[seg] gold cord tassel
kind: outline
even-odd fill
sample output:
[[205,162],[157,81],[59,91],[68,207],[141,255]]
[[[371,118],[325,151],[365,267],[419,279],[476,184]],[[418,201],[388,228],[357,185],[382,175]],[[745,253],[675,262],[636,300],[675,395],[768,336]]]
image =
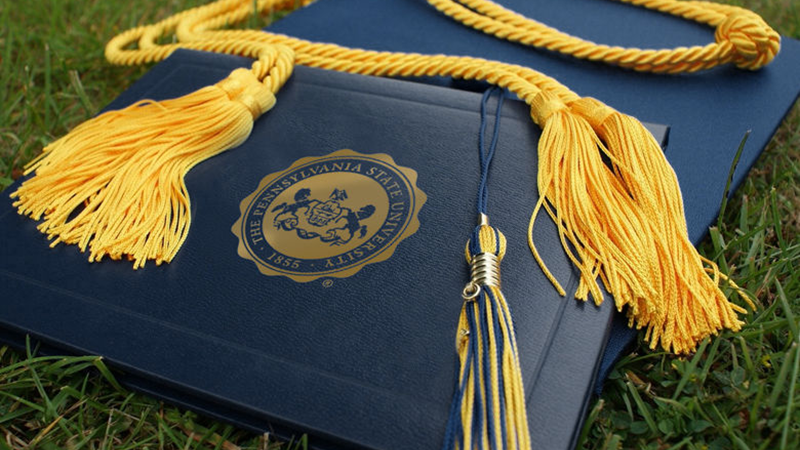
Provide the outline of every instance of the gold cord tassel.
[[[263,69],[262,60],[254,64],[254,70],[238,69],[222,81],[179,98],[160,102],[144,100],[121,110],[106,112],[82,124],[45,148],[43,154],[28,166],[26,174],[34,173],[11,196],[19,213],[43,222],[37,227],[52,240],[51,247],[60,243],[75,244],[83,251],[89,251],[89,261],[98,261],[107,256],[113,259],[130,258],[135,269],[143,266],[148,259],[158,264],[172,260],[186,238],[191,220],[189,197],[184,182],[185,174],[198,163],[244,142],[250,134],[254,120],[276,103],[272,88],[284,84],[273,79],[264,84],[255,73]],[[267,51],[267,61],[292,60],[292,51],[285,48]],[[276,78],[286,79],[291,71],[283,69]],[[285,61],[281,68],[290,67]]]
[[603,299],[599,284],[601,280],[615,300],[618,311],[626,306],[631,325],[645,329],[652,349],[660,343],[665,350],[680,353],[691,352],[701,340],[726,328],[738,331],[743,323],[737,317],[746,310],[726,300],[716,279],[709,278],[705,264],[710,264],[712,273],[718,271],[712,263],[702,259],[688,238],[681,195],[675,175],[654,138],[636,119],[617,112],[591,97],[578,99],[567,104],[543,93],[531,103],[535,121],[544,124],[539,144],[539,189],[541,197],[529,224],[529,245],[546,274],[561,293],[565,292],[545,266],[538,254],[531,235],[538,210],[545,209],[557,225],[563,246],[582,275],[575,297],[587,301],[589,293],[598,305]]
[[[649,132],[634,118],[620,113],[594,99],[584,98],[571,103],[571,108],[587,120],[603,143],[614,172],[634,206],[645,220],[650,241],[645,243],[647,247],[628,247],[633,253],[648,254],[652,263],[653,275],[646,278],[656,296],[639,298],[635,292],[621,292],[615,295],[617,308],[629,303],[628,315],[632,325],[645,329],[652,349],[660,342],[665,350],[683,353],[692,351],[700,340],[725,328],[738,331],[743,323],[738,318],[738,313],[746,313],[744,309],[728,301],[718,286],[718,280],[708,277],[706,267],[709,261],[702,258],[689,240],[682,200],[677,178],[666,160],[660,147]],[[655,303],[654,309],[640,307],[645,302]],[[747,296],[743,296],[751,308],[755,307]]]

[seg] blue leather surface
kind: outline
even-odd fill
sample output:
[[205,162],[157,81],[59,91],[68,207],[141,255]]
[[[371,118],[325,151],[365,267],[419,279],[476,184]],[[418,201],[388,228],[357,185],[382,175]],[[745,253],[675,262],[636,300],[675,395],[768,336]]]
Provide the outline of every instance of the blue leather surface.
[[[481,95],[460,90],[297,67],[295,74],[279,94],[277,106],[258,121],[247,143],[195,167],[186,178],[192,201],[193,226],[184,246],[172,264],[132,271],[130,262],[89,263],[73,246],[50,249],[32,221],[16,215],[7,197],[0,202],[0,327],[17,336],[28,333],[63,351],[103,355],[112,365],[125,371],[135,387],[250,428],[265,429],[268,425],[311,434],[316,445],[343,444],[377,448],[438,448],[442,440],[455,379],[454,333],[462,301],[459,295],[467,277],[462,247],[474,227],[478,175],[477,138]],[[266,277],[237,255],[237,239],[229,230],[239,216],[239,202],[254,190],[263,176],[284,169],[303,156],[323,156],[346,147],[362,153],[389,153],[398,164],[418,171],[418,185],[428,196],[417,233],[400,243],[394,256],[326,287],[322,282],[298,283],[283,277]],[[610,302],[601,308],[559,298],[530,255],[525,236],[528,216],[535,203],[536,143],[539,131],[531,124],[525,104],[507,101],[490,183],[492,220],[509,238],[509,252],[503,262],[504,290],[514,314],[534,439],[540,447],[567,448],[574,439],[601,355],[612,310]],[[233,68],[250,62],[229,56],[180,52],[156,67],[109,107],[118,108],[141,98],[175,97],[224,77]],[[541,218],[535,236],[546,261],[569,290],[578,283],[549,219]]]
[[[592,96],[643,121],[668,125],[671,130],[667,157],[677,173],[683,192],[689,233],[693,242],[699,242],[717,216],[729,169],[738,146],[747,130],[752,130],[733,179],[733,188],[740,184],[797,97],[800,87],[800,42],[784,37],[781,52],[769,66],[757,72],[744,71],[728,66],[697,74],[670,76],[644,74],[571,58],[500,40],[460,25],[429,6],[425,0],[323,0],[293,14],[272,26],[269,30],[311,40],[331,42],[347,46],[380,50],[477,56],[531,67],[555,78],[582,96]],[[713,30],[705,26],[612,1],[592,0],[494,0],[505,7],[571,34],[599,43],[644,48],[672,48],[680,46],[703,45],[714,41]],[[600,380],[605,379],[614,362],[636,335],[621,319],[615,321],[608,352],[600,370]],[[356,24],[352,26],[335,26],[331,24]]]

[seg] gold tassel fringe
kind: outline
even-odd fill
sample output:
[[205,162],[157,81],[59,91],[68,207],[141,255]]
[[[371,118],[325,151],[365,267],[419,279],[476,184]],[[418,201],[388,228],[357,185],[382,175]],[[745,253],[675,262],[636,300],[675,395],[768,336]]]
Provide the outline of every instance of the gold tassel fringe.
[[253,120],[274,105],[275,98],[271,90],[262,84],[250,70],[238,69],[220,83],[199,90],[180,98],[158,102],[149,100],[141,101],[121,110],[107,112],[78,126],[67,135],[47,146],[42,155],[29,165],[26,175],[32,172],[36,175],[25,181],[12,196],[19,213],[43,222],[37,227],[52,240],[51,247],[60,243],[75,244],[83,251],[89,250],[89,261],[98,261],[107,256],[113,259],[130,258],[135,269],[142,267],[149,258],[159,264],[172,259],[186,238],[191,220],[189,197],[184,182],[185,175],[195,164],[245,142],[252,130]]

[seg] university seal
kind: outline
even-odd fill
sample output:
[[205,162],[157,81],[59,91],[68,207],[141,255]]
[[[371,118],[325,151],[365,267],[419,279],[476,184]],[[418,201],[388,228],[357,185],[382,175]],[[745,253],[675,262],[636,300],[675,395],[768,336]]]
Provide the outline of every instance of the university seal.
[[418,213],[427,196],[415,186],[417,175],[414,170],[396,165],[392,158],[385,154],[364,155],[351,150],[341,150],[325,156],[300,159],[287,169],[264,177],[255,191],[240,203],[240,216],[231,229],[239,240],[238,253],[241,257],[253,261],[262,274],[285,276],[302,283],[324,277],[350,277],[365,265],[389,259],[402,240],[415,233],[419,227]]

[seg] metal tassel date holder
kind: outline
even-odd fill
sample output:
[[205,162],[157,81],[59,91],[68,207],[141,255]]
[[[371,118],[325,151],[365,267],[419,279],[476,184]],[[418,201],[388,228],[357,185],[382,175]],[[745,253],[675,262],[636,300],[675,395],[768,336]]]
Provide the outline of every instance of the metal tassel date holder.
[[[456,346],[459,362],[458,381],[451,408],[443,449],[530,449],[530,441],[524,391],[512,318],[509,307],[501,290],[500,263],[506,252],[506,238],[498,229],[490,226],[486,208],[488,196],[487,183],[490,165],[497,143],[504,91],[496,87],[485,92],[481,105],[481,122],[479,140],[481,175],[477,205],[479,222],[466,246],[466,260],[470,267],[470,279],[462,292],[463,302],[457,331]],[[491,142],[486,152],[484,138],[487,121],[486,106],[493,93],[499,93]]]
[[[471,278],[465,287],[462,293],[462,298],[466,301],[473,301],[478,297],[481,291],[481,286],[493,286],[501,289],[501,285],[500,262],[503,256],[490,252],[479,253],[474,255],[470,253],[470,242],[467,246],[466,254],[468,262],[470,266],[470,274]],[[485,214],[481,213],[479,216],[479,228],[484,226],[489,227],[489,217]]]

